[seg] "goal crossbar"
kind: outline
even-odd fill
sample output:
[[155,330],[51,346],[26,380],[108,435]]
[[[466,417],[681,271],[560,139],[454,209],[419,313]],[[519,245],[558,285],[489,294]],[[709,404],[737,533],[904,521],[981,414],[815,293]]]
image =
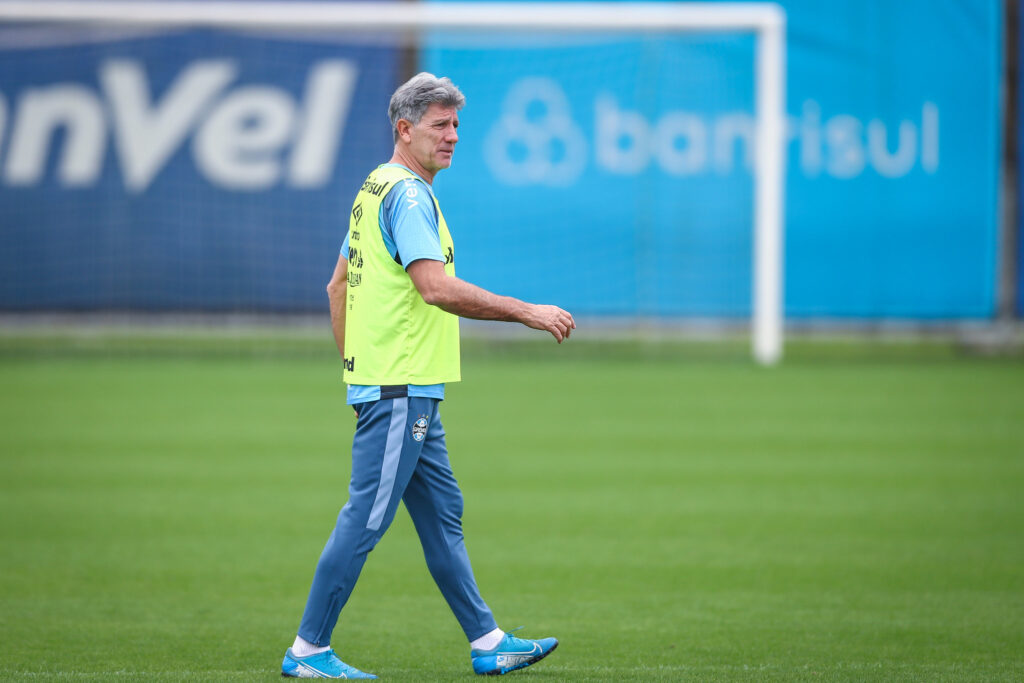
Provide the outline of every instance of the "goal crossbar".
[[772,26],[783,28],[785,17],[778,5],[763,3],[600,3],[534,2],[513,3],[435,2],[431,3],[317,2],[275,2],[228,0],[155,2],[134,0],[93,2],[78,0],[8,0],[0,3],[0,19],[73,22],[101,22],[107,24],[257,28],[349,29],[472,28],[502,26],[516,29],[661,31],[670,30],[732,31],[737,30],[756,31]]
[[755,62],[755,166],[752,351],[758,363],[773,364],[781,360],[783,323],[782,277],[785,147],[785,40],[786,20],[784,11],[774,3],[741,2],[735,3],[607,3],[525,2],[521,3],[441,2],[395,3],[344,2],[289,2],[226,0],[157,2],[139,1],[1,0],[0,22],[22,21],[143,26],[318,30],[517,29],[573,32],[612,30],[619,32],[753,32],[756,37]]

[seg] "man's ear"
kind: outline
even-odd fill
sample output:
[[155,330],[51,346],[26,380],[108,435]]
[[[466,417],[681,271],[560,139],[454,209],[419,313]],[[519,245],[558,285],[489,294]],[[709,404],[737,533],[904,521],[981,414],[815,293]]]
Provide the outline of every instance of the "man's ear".
[[411,141],[411,133],[412,123],[405,119],[399,119],[396,125],[399,138],[408,143]]

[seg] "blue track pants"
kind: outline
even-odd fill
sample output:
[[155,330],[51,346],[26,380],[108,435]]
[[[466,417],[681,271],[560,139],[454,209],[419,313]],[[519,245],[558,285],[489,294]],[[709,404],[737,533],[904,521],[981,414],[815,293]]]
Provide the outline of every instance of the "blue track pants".
[[464,544],[461,520],[464,502],[449,463],[437,398],[400,397],[361,404],[352,450],[352,473],[348,501],[338,515],[337,523],[320,557],[298,634],[305,640],[318,645],[329,645],[334,626],[354,587],[367,556],[391,524],[400,500],[405,503],[419,536],[429,570],[469,640],[474,640],[497,627],[492,614],[479,593]]

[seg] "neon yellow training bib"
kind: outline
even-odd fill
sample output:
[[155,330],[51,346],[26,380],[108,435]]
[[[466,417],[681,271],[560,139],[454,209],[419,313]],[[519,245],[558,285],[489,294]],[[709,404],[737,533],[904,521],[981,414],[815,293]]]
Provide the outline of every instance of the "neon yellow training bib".
[[[347,301],[345,337],[344,381],[350,384],[368,385],[437,384],[461,380],[458,317],[425,303],[404,267],[395,261],[384,243],[379,222],[381,203],[396,183],[416,177],[410,170],[395,166],[380,166],[371,173],[358,193],[350,216]],[[438,214],[440,243],[445,259],[445,274],[455,276],[453,241],[435,198],[409,184],[405,201],[433,201]]]

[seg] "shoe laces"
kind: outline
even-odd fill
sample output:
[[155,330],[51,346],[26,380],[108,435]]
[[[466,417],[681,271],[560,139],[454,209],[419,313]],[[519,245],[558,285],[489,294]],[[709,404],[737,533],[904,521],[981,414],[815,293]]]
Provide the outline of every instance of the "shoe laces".
[[525,627],[521,625],[506,632],[506,636],[514,641],[521,641],[526,639],[515,637],[513,633]]

